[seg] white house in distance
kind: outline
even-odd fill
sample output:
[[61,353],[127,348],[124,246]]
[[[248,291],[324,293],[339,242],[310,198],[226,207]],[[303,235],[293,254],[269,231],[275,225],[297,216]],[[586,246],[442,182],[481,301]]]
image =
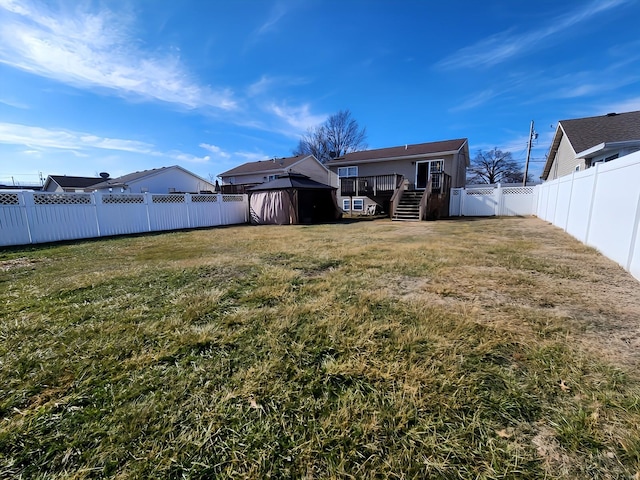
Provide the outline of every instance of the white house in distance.
[[215,185],[201,177],[179,166],[173,166],[135,172],[120,177],[109,179],[91,186],[88,190],[104,193],[160,193],[164,194],[171,193],[214,193]]
[[291,157],[272,159],[246,163],[219,174],[222,181],[222,191],[226,193],[245,193],[248,188],[273,180],[280,175],[291,173],[298,173],[306,176],[315,181],[326,185],[337,186],[337,175],[328,169],[312,155],[300,155]]
[[550,148],[541,178],[545,180],[551,180],[592,167],[601,162],[608,162],[640,150],[640,111],[619,113],[611,113],[600,116],[563,120],[559,122]]

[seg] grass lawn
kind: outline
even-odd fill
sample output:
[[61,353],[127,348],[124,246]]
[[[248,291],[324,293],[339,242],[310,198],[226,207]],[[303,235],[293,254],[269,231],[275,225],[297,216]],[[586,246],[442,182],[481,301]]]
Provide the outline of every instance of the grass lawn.
[[618,266],[544,221],[532,218],[490,218],[401,223],[379,220],[315,226],[243,226],[0,250],[0,477],[5,478],[405,478],[640,478],[640,284]]

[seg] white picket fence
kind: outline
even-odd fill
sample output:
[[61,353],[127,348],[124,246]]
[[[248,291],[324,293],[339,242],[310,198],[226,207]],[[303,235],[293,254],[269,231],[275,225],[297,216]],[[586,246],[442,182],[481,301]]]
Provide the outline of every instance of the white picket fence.
[[106,236],[246,223],[248,219],[248,203],[246,195],[205,194],[150,194],[56,193],[0,190],[0,246],[21,245]]
[[535,212],[537,201],[537,190],[534,186],[518,187],[503,187],[499,185],[476,185],[463,188],[451,188],[450,203],[450,216],[508,216],[531,215]]
[[548,182],[538,186],[538,198],[537,207],[534,212],[538,217],[554,224],[584,243],[597,249],[603,254],[620,264],[635,277],[640,280],[640,151],[607,163]]

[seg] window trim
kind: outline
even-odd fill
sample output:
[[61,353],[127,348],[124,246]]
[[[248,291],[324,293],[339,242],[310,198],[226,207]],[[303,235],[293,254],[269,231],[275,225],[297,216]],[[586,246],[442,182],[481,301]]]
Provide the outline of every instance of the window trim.
[[[356,165],[351,165],[353,166],[338,167],[337,172],[338,177],[341,178],[350,178],[357,177],[358,175],[358,166]],[[341,170],[344,171],[346,170],[346,175],[341,174]],[[350,174],[350,170],[351,170],[355,173],[354,174]]]
[[[352,200],[351,211],[358,212],[364,212],[364,199],[362,198],[355,198],[353,199]],[[357,204],[358,205],[360,206],[358,208]]]
[[349,199],[342,199],[342,206],[344,211],[351,211],[351,207],[350,203],[351,203]]

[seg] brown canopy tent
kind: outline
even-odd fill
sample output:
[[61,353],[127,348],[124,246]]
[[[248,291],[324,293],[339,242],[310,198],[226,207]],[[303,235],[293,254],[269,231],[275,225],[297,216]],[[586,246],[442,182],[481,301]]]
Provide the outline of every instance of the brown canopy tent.
[[279,176],[273,180],[248,189],[251,222],[255,224],[278,224],[319,223],[333,221],[341,217],[342,211],[337,207],[336,188],[315,181],[304,175],[290,172]]

